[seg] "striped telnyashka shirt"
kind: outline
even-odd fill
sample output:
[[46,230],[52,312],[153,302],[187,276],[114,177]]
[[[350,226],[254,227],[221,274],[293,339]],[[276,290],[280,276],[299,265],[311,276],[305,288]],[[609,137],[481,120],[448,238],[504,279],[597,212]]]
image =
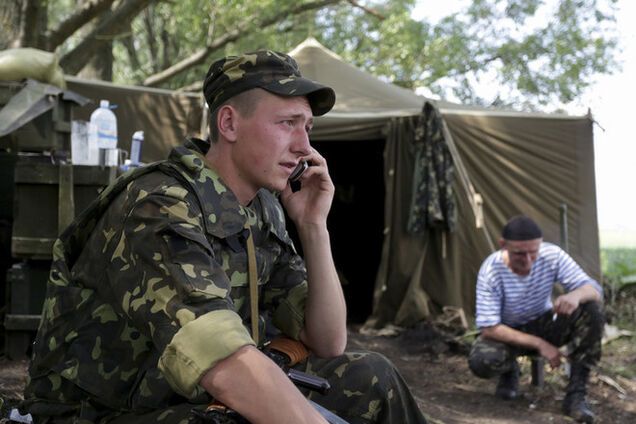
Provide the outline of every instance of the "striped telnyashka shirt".
[[526,276],[521,276],[512,272],[503,261],[503,249],[492,254],[483,262],[478,275],[476,293],[476,324],[478,328],[494,326],[501,323],[511,327],[516,327],[533,320],[552,308],[552,301],[551,296],[554,283],[560,282],[568,293],[588,283],[593,285],[602,296],[602,288],[595,280],[588,276],[574,260],[564,251],[559,247],[551,243],[543,242],[540,247],[538,256],[532,267],[530,274]]

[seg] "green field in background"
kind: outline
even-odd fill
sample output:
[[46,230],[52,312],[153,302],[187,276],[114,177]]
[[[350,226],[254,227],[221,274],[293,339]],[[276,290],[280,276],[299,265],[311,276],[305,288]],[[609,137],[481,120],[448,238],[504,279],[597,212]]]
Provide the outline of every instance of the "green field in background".
[[602,272],[606,277],[619,280],[634,276],[636,279],[636,248],[601,248],[601,268]]

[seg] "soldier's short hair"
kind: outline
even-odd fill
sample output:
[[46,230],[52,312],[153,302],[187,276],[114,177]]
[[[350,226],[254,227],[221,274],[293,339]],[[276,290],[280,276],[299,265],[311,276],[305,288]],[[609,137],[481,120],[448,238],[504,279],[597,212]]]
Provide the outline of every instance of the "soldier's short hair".
[[253,113],[261,98],[261,92],[256,89],[252,89],[238,94],[225,102],[219,106],[211,113],[209,123],[209,132],[210,134],[209,138],[211,142],[216,142],[219,136],[219,132],[217,122],[218,113],[221,108],[226,105],[230,105],[237,109],[238,112],[244,117],[249,117]]

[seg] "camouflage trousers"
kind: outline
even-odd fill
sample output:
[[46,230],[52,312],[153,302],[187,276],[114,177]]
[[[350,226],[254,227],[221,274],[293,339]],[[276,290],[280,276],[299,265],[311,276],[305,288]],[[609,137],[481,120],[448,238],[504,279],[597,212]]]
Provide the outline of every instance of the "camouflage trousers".
[[[600,305],[596,302],[589,302],[581,305],[571,316],[558,315],[553,321],[553,312],[549,311],[533,321],[514,328],[525,333],[537,336],[558,347],[568,344],[568,360],[573,364],[579,364],[589,368],[594,366],[601,358],[601,343],[604,321],[604,317]],[[491,340],[479,336],[472,346],[468,361],[471,371],[479,377],[490,378],[512,370],[514,362],[518,356],[539,354],[536,351]]]
[[[327,409],[352,424],[380,423],[385,424],[413,424],[426,422],[404,380],[392,363],[382,355],[372,352],[355,350],[346,352],[343,356],[327,359],[311,357],[304,363],[295,367],[302,371],[325,378],[330,382],[331,389],[327,395],[301,390],[309,399]],[[126,424],[152,422],[170,424],[189,424],[196,421],[191,410],[203,411],[206,405],[182,404],[145,414],[125,414],[104,422],[116,424]],[[230,417],[224,417],[222,423],[239,423],[244,422]]]

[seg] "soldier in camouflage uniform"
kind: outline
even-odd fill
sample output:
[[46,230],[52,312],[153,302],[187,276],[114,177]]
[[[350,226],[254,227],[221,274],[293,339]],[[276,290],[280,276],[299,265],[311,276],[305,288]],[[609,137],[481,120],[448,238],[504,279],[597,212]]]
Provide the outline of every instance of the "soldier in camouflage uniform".
[[[37,335],[22,412],[30,412],[37,422],[111,423],[147,422],[188,423],[215,398],[254,423],[326,423],[275,363],[256,348],[278,333],[303,342],[314,354],[296,367],[328,379],[333,389],[328,395],[303,394],[352,423],[421,423],[425,421],[400,374],[383,356],[368,352],[343,352],[346,344],[346,308],[330,250],[326,221],[334,191],[325,160],[308,144],[313,118],[329,111],[336,100],[333,90],[301,77],[294,59],[268,50],[219,60],[209,68],[203,91],[212,112],[210,141],[191,139],[173,150],[168,159],[123,174],[57,239],[41,324]],[[259,318],[251,320],[249,277],[250,238],[255,246]],[[286,232],[283,206],[298,230],[305,256],[301,259]],[[302,158],[313,164],[301,177],[302,189],[293,192],[287,179]]]
[[[542,242],[542,231],[534,221],[524,216],[518,216],[511,219],[503,229],[500,244],[502,249],[490,255],[482,264],[477,281],[477,325],[481,331],[470,352],[469,365],[474,374],[482,378],[499,377],[496,393],[498,397],[508,400],[518,397],[519,368],[516,356],[538,354],[547,359],[553,368],[558,367],[565,354],[571,365],[571,375],[563,405],[564,412],[581,422],[593,422],[594,417],[585,399],[587,382],[590,369],[597,364],[601,356],[601,341],[604,319],[600,304],[602,297],[602,287],[582,270],[570,256],[555,245]],[[558,281],[568,292],[551,301],[553,286]],[[567,344],[570,349],[569,353],[561,352],[558,348]]]

